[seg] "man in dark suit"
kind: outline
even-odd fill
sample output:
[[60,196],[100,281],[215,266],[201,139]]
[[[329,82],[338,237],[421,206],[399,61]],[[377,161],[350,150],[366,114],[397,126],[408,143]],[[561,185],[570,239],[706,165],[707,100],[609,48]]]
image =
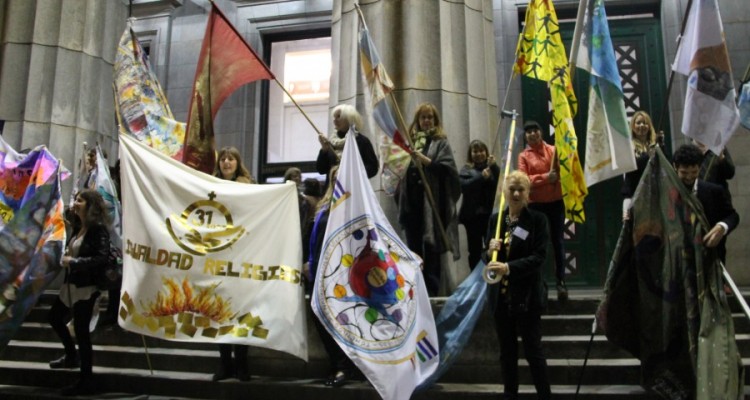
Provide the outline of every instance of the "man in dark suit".
[[709,248],[717,248],[718,255],[722,262],[725,263],[726,251],[725,244],[727,235],[736,228],[739,222],[739,216],[732,204],[728,191],[719,185],[699,180],[698,178],[703,158],[703,153],[698,147],[692,144],[688,144],[678,147],[673,156],[673,164],[678,176],[682,181],[697,197],[701,203],[711,228],[703,237],[703,244]]

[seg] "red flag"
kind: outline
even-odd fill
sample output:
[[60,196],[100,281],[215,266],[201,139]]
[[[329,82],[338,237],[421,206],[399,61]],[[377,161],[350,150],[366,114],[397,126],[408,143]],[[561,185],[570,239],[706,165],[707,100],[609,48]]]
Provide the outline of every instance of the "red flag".
[[240,86],[261,79],[274,79],[274,75],[248,44],[244,40],[217,7],[213,3],[205,33],[193,87],[193,94],[189,110],[183,157],[183,163],[195,169],[211,174],[214,169],[215,159],[214,150],[215,144],[213,128],[213,118],[224,100]]

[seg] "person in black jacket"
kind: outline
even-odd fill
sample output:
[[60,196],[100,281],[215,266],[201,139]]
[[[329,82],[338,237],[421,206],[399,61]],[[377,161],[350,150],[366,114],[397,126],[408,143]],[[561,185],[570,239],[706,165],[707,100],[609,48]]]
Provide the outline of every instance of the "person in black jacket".
[[705,246],[709,248],[716,248],[720,260],[725,263],[726,253],[726,236],[739,225],[739,215],[734,208],[728,191],[719,185],[698,179],[704,154],[698,147],[692,144],[686,144],[679,147],[673,155],[673,164],[678,176],[686,187],[694,193],[702,205],[709,224],[711,228],[702,239]]
[[[547,219],[545,215],[528,207],[530,184],[528,176],[521,171],[514,171],[506,178],[504,190],[508,206],[503,215],[500,240],[490,239],[487,256],[492,257],[493,252],[497,252],[497,261],[490,261],[487,268],[503,277],[501,283],[492,287],[491,297],[496,328],[500,343],[500,357],[504,388],[504,399],[518,399],[518,350],[517,337],[521,335],[525,355],[539,399],[549,399],[551,394],[546,361],[541,345],[541,315],[545,308],[547,292],[542,278],[541,269],[545,261],[550,237]],[[499,214],[495,213],[491,219],[487,235],[493,238]]]
[[[316,169],[318,173],[328,176],[332,167],[338,165],[345,141],[345,137],[351,128],[356,135],[356,140],[359,150],[368,178],[374,177],[377,173],[379,169],[379,164],[377,156],[369,139],[359,132],[363,125],[361,116],[353,106],[346,104],[340,104],[333,109],[332,116],[335,133],[328,138],[323,135],[319,135],[319,140],[321,147],[316,162]],[[325,187],[328,187],[328,180],[326,180]]]
[[493,209],[500,169],[484,143],[479,140],[474,140],[469,145],[466,165],[460,170],[459,177],[463,199],[459,214],[459,222],[465,226],[467,237],[469,267],[472,271],[481,258],[485,241],[484,235],[487,230],[488,221]]
[[[110,241],[107,227],[108,218],[103,198],[96,190],[84,189],[76,195],[72,209],[79,223],[68,242],[66,252],[61,261],[65,273],[64,282],[49,312],[49,323],[60,338],[65,349],[65,355],[49,363],[51,368],[77,368],[80,364],[80,379],[74,384],[62,389],[62,395],[66,396],[92,394],[96,391],[92,371],[92,347],[89,330],[90,321],[100,293],[96,285],[96,276],[108,260]],[[71,310],[78,349],[78,353],[66,324],[71,315]]]
[[[312,290],[317,273],[318,263],[322,252],[333,193],[339,166],[334,166],[331,170],[329,178],[330,183],[323,197],[318,204],[309,241],[309,258],[304,268],[309,281],[309,289]],[[357,368],[326,329],[318,318],[313,318],[315,326],[325,350],[329,358],[330,366],[329,374],[324,382],[325,386],[334,387],[340,387],[355,375]]]

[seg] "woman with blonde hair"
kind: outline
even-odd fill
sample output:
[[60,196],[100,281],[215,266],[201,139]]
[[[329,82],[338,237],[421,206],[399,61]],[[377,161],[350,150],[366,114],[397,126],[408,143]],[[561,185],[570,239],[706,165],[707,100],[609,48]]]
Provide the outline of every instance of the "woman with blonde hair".
[[319,140],[321,147],[316,162],[316,169],[318,173],[328,176],[332,167],[338,165],[340,161],[340,157],[344,146],[346,134],[351,130],[354,132],[361,159],[362,159],[368,178],[374,177],[377,173],[379,169],[379,163],[372,145],[369,139],[360,132],[363,127],[362,119],[355,107],[347,104],[342,104],[335,106],[332,112],[333,124],[335,131],[331,136],[327,137],[323,135],[319,135]]
[[[423,271],[429,296],[437,296],[440,289],[441,275],[441,255],[452,249],[454,261],[459,258],[456,204],[461,194],[457,168],[451,147],[443,130],[439,112],[433,104],[423,103],[417,107],[409,131],[414,148],[411,161],[399,188],[399,223],[406,234],[407,246],[420,256],[424,262]],[[447,246],[431,204],[427,199],[425,182],[423,182],[417,164],[421,165],[438,214],[450,246]]]
[[[550,236],[548,220],[544,214],[529,207],[530,179],[523,171],[517,170],[508,175],[503,188],[507,206],[503,213],[499,239],[491,239],[488,246],[487,258],[491,259],[493,253],[497,251],[497,261],[488,262],[488,269],[503,277],[503,282],[491,287],[490,302],[494,316],[496,330],[500,344],[500,356],[502,379],[504,387],[504,399],[518,399],[518,358],[518,335],[522,338],[524,352],[538,397],[543,400],[550,399],[551,393],[546,360],[542,347],[541,315],[546,308],[547,292],[542,276],[542,266],[545,262]],[[495,212],[490,220],[487,236],[493,238],[499,216]]]
[[621,188],[621,193],[623,197],[623,222],[629,218],[629,211],[632,198],[648,163],[650,152],[656,145],[663,147],[663,132],[657,136],[651,118],[647,112],[640,110],[635,112],[630,121],[631,137],[633,143],[637,169],[627,173],[623,176],[623,184]]

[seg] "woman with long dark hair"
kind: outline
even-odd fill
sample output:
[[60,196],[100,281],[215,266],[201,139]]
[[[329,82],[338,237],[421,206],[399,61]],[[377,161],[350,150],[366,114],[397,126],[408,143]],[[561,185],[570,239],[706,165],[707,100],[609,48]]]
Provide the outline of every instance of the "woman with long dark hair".
[[480,140],[473,140],[469,145],[467,157],[467,164],[460,170],[459,177],[463,199],[459,214],[459,222],[464,225],[466,230],[469,255],[469,267],[472,271],[481,258],[485,240],[484,236],[487,230],[488,221],[493,209],[500,170],[493,157],[489,152],[487,145]]
[[[80,379],[74,384],[62,389],[62,395],[66,396],[92,394],[96,391],[92,370],[92,346],[89,330],[90,321],[100,293],[96,285],[96,276],[108,260],[110,245],[108,230],[108,216],[102,196],[96,190],[84,189],[76,195],[72,210],[77,223],[67,245],[66,252],[61,261],[65,276],[59,295],[53,304],[49,313],[49,323],[60,338],[65,349],[65,355],[48,363],[52,369],[66,368],[71,369],[80,367]],[[78,348],[78,352],[66,324],[72,316]]]

